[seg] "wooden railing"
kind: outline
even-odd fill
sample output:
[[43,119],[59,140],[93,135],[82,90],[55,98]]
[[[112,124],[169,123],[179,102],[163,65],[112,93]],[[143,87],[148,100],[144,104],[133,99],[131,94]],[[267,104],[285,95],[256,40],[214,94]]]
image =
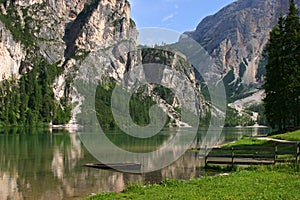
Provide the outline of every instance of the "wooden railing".
[[257,146],[241,147],[219,148],[215,148],[211,149],[207,148],[199,148],[196,150],[200,150],[200,156],[204,157],[205,167],[209,164],[222,165],[253,165],[270,164],[274,164],[282,162],[293,162],[299,164],[300,160],[299,161],[300,151],[300,142],[292,142],[290,143],[275,143],[274,146],[263,146],[265,147]]

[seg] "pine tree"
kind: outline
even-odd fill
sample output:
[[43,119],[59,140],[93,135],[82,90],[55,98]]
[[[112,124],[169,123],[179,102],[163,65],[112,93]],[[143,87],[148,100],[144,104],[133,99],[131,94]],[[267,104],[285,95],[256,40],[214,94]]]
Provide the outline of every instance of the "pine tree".
[[280,130],[284,129],[288,126],[299,126],[299,90],[300,86],[299,73],[300,72],[299,68],[300,64],[299,57],[299,42],[300,24],[298,14],[298,10],[295,5],[294,0],[291,0],[288,15],[285,17],[281,16],[277,25],[273,29],[270,34],[270,41],[266,49],[268,62],[266,66],[266,82],[264,86],[266,93],[266,97],[264,100],[267,119],[272,127],[276,127]]
[[283,67],[282,56],[282,49],[283,43],[282,45],[283,29],[283,17],[281,16],[278,24],[273,29],[270,34],[270,40],[268,45],[266,49],[268,62],[266,66],[266,82],[264,88],[266,91],[265,105],[266,115],[268,119],[271,126],[274,127],[277,125],[281,130],[282,124],[282,119],[281,106],[283,106],[280,101],[285,99],[280,99],[284,90],[283,85],[283,80],[277,78],[283,76],[283,72],[282,65]]
[[294,2],[295,1],[291,1],[290,7],[289,9],[289,13],[286,18],[285,23],[285,34],[286,46],[285,50],[286,60],[287,65],[286,68],[286,72],[288,76],[286,80],[286,86],[288,101],[289,102],[288,109],[289,117],[288,126],[297,126],[297,113],[300,112],[297,108],[298,100],[297,100],[299,96],[297,94],[296,89],[299,84],[299,78],[296,77],[300,74],[296,72],[299,67],[299,60],[296,59],[297,49],[299,45],[299,38],[300,26],[298,14],[298,11]]

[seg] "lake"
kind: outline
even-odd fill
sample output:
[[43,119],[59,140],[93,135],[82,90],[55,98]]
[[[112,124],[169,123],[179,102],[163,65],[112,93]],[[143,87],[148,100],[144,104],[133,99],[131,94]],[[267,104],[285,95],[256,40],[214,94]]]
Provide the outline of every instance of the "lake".
[[[190,151],[185,152],[179,159],[168,166],[154,172],[137,174],[131,173],[120,172],[112,170],[104,170],[84,167],[88,163],[100,163],[89,152],[82,143],[79,135],[75,132],[69,132],[65,130],[39,130],[31,129],[27,130],[23,129],[12,129],[10,130],[0,130],[0,199],[80,199],[94,193],[114,191],[119,192],[123,190],[127,185],[139,183],[141,184],[154,183],[158,183],[167,178],[187,180],[203,176],[205,172],[199,167],[204,164],[197,153]],[[125,150],[137,153],[154,151],[169,140],[176,133],[177,129],[166,129],[156,136],[149,139],[146,142],[142,140],[132,140],[125,135],[117,132],[110,132],[106,133],[107,137],[115,144]],[[269,128],[224,128],[221,134],[216,141],[216,145],[232,141],[245,135],[250,136],[265,134],[269,133]],[[178,149],[176,145],[171,149]],[[194,146],[197,143],[195,139]]]

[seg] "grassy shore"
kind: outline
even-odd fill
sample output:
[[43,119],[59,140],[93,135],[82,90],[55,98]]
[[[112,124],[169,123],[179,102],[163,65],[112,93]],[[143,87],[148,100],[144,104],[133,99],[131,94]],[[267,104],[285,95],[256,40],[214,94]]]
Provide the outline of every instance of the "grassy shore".
[[273,199],[300,199],[300,194],[299,190],[300,184],[300,172],[291,165],[277,165],[275,166],[267,167],[263,166],[249,169],[242,169],[231,173],[227,176],[206,177],[199,179],[188,181],[166,180],[160,184],[143,186],[141,185],[128,186],[123,193],[105,193],[89,198],[90,200],[115,199],[186,199]]
[[285,133],[283,134],[275,135],[271,136],[271,138],[278,139],[293,141],[300,141],[300,130],[297,130],[297,131]]
[[[300,175],[299,166],[292,164],[278,164],[271,166],[262,166],[252,167],[245,169],[239,168],[225,176],[216,176],[212,177],[208,176],[203,178],[189,181],[167,180],[159,184],[153,185],[135,185],[127,187],[124,192],[118,194],[116,193],[103,193],[89,198],[90,200],[113,199],[188,199],[186,200],[193,199],[300,199],[300,194],[299,190],[300,184]],[[242,138],[236,142],[225,145],[225,147],[254,146],[270,146],[275,145],[273,141],[260,140],[253,138]],[[300,131],[296,131],[294,132],[272,136],[273,138],[291,140],[300,140]]]
[[[259,139],[248,137],[244,137],[236,141],[222,146],[223,147],[245,147],[250,146],[254,147],[259,146],[265,146],[263,147],[273,146],[276,141]],[[296,130],[298,131],[284,133],[284,134],[273,135],[268,138],[270,138],[283,140],[292,141],[300,141],[300,130]]]

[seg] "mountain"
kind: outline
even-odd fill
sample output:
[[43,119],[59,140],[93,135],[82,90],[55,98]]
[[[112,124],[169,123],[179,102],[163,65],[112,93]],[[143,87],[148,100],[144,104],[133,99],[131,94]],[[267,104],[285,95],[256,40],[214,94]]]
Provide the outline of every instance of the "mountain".
[[[95,0],[77,0],[73,1],[59,0],[5,0],[0,2],[0,58],[1,62],[0,75],[2,81],[1,94],[1,106],[2,110],[0,120],[2,124],[27,124],[45,123],[64,124],[68,122],[70,118],[72,107],[72,84],[77,68],[90,52],[113,45],[118,41],[127,40],[136,41],[137,31],[134,23],[130,18],[130,4],[124,0],[115,1],[105,0],[101,1]],[[128,59],[125,57],[125,64]],[[121,67],[125,68],[124,63]]]
[[[216,64],[223,77],[224,82],[227,87],[227,93],[229,101],[233,101],[252,95],[256,88],[259,88],[263,82],[264,68],[266,62],[263,57],[263,51],[269,39],[269,33],[273,27],[277,24],[279,16],[286,13],[289,7],[289,0],[239,0],[225,7],[215,14],[207,17],[199,23],[195,31],[184,33],[191,37],[202,45],[216,61]],[[296,0],[296,4],[300,5],[300,1]]]
[[[187,121],[183,122],[179,111],[180,101],[190,102],[190,96],[197,96],[198,100],[194,104],[194,114],[202,112],[204,101],[192,66],[177,54],[166,50],[139,50],[137,43],[137,37],[138,33],[134,22],[130,17],[130,3],[125,0],[2,0],[0,4],[0,59],[1,63],[0,72],[0,125],[18,124],[22,125],[53,124],[78,124],[82,119],[77,117],[84,112],[87,117],[91,114],[87,110],[95,111],[96,106],[98,121],[108,123],[108,127],[117,125],[112,120],[112,114],[109,108],[112,86],[121,84],[125,77],[128,84],[133,84],[145,81],[144,76],[140,74],[135,74],[135,80],[125,74],[143,63],[155,62],[168,65],[171,69],[163,69],[157,80],[177,88],[181,93],[177,93],[180,97],[179,101],[171,92],[158,87],[154,84],[146,83],[146,86],[136,92],[137,99],[133,99],[130,103],[139,115],[131,116],[143,125],[149,121],[148,111],[142,109],[141,102],[145,101],[151,106],[155,101],[169,117],[169,124],[181,125],[185,126],[189,125]],[[91,88],[91,84],[98,86],[91,93],[91,100],[95,101],[95,96],[100,99],[91,105],[87,105],[88,96],[84,96]],[[182,95],[188,91],[180,81],[187,81],[194,90],[188,95]],[[171,73],[174,68],[179,69],[181,77]],[[80,81],[84,85],[80,87],[76,86]],[[162,100],[164,96],[168,100]]]
[[[138,36],[134,23],[130,18],[130,4],[126,1],[98,1],[76,0],[71,2],[63,0],[51,0],[47,1],[39,0],[19,0],[13,1],[7,0],[2,2],[0,6],[1,10],[1,33],[2,38],[1,43],[1,60],[7,61],[1,69],[2,76],[8,77],[12,74],[17,74],[22,61],[27,62],[30,66],[30,60],[33,55],[42,55],[50,64],[57,63],[61,66],[64,62],[68,60],[82,49],[88,52],[94,49],[114,43],[114,41],[126,38],[134,39]],[[122,34],[118,35],[111,33],[122,28]]]
[[[98,120],[111,126],[116,126],[113,114],[109,109],[113,92],[113,86],[125,83],[127,88],[133,88],[137,89],[130,104],[130,110],[140,114],[132,116],[139,125],[147,125],[150,121],[148,111],[143,108],[142,103],[146,103],[149,107],[155,103],[168,115],[168,125],[186,126],[190,124],[180,116],[182,109],[182,102],[189,102],[188,109],[195,114],[200,114],[203,118],[208,117],[207,113],[209,103],[204,101],[203,93],[207,93],[201,78],[192,65],[180,54],[167,49],[159,48],[139,48],[137,41],[138,33],[134,22],[130,17],[130,3],[125,0],[76,0],[72,1],[64,0],[1,0],[0,5],[0,58],[1,62],[0,73],[0,125],[18,124],[33,125],[38,123],[49,124],[76,124],[81,120],[77,117],[85,111],[85,117],[89,117],[95,111],[94,104],[99,105],[96,109]],[[206,17],[193,32],[186,32],[180,41],[182,42],[189,36],[202,45],[215,62],[213,68],[205,74],[211,77],[220,77],[214,75],[215,70],[221,73],[226,87],[227,96],[231,107],[241,110],[253,104],[260,103],[263,92],[259,90],[263,82],[263,78],[265,61],[262,55],[269,38],[269,32],[276,23],[280,13],[286,13],[289,4],[288,0],[239,0],[227,6],[214,15]],[[143,69],[148,75],[134,71],[142,64],[155,63],[170,66],[158,70],[159,74]],[[146,81],[163,83],[165,87],[173,87],[177,92],[175,97],[174,92]],[[223,115],[216,104],[210,106],[216,111],[213,116],[219,118]],[[139,84],[147,82],[143,87],[136,88],[135,83]],[[83,87],[75,87],[78,82],[84,83]],[[189,91],[183,82],[187,84],[193,89]],[[87,92],[91,92],[92,96],[84,96]],[[94,102],[95,96],[101,100]],[[133,71],[133,77],[127,73]],[[89,97],[92,102],[86,103]],[[123,101],[118,105],[126,105]],[[180,74],[173,73],[176,69]],[[300,0],[295,2],[300,4]]]

